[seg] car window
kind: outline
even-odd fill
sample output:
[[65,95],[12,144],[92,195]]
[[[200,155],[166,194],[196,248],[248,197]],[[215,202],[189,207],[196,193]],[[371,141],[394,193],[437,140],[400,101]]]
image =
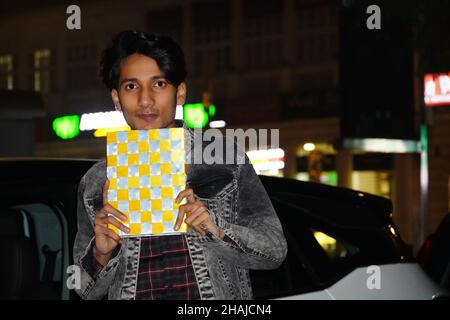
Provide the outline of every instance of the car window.
[[340,259],[345,259],[349,258],[353,256],[359,252],[359,248],[352,244],[342,239],[337,239],[324,232],[315,229],[311,229],[312,235],[313,233],[314,238],[331,261],[336,261]]
[[35,251],[29,253],[37,256],[38,262],[38,286],[37,290],[42,299],[54,299],[69,298],[69,293],[67,287],[65,286],[66,270],[69,263],[68,250],[67,222],[64,216],[58,207],[49,204],[36,202],[37,203],[23,203],[15,204],[2,211],[2,221],[14,221],[14,229],[0,228],[0,234],[5,235],[13,235],[22,236],[30,240]]

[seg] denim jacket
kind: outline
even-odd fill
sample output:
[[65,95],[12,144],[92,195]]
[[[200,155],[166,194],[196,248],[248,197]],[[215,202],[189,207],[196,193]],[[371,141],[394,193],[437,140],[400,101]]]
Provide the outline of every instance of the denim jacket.
[[[209,232],[204,236],[199,236],[193,231],[188,231],[185,235],[201,298],[206,299],[253,299],[249,273],[249,269],[275,269],[283,262],[287,253],[287,245],[279,219],[261,182],[244,152],[230,138],[221,138],[225,150],[223,160],[231,146],[235,152],[233,164],[193,164],[193,156],[201,153],[204,148],[194,148],[193,143],[198,134],[196,130],[188,129],[185,124],[186,157],[189,161],[187,167],[187,186],[193,188],[196,197],[204,202],[213,221],[235,244],[223,241]],[[109,262],[94,278],[89,271],[93,263],[94,227],[95,213],[102,208],[102,190],[106,177],[106,164],[104,160],[95,164],[81,179],[78,190],[78,230],[74,245],[74,263],[81,269],[81,287],[75,291],[84,299],[102,299],[107,293],[109,299],[134,299],[138,273],[141,238],[124,238],[122,244],[116,247]],[[205,148],[207,143],[201,142]]]

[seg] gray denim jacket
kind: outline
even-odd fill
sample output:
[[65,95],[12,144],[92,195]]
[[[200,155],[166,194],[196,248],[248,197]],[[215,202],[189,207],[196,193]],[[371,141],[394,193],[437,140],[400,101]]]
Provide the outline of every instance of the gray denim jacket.
[[[197,130],[191,130],[181,123],[185,129],[187,160],[187,186],[193,188],[196,197],[204,202],[214,222],[236,245],[221,240],[209,232],[204,236],[199,236],[193,230],[185,234],[201,298],[206,299],[253,299],[248,269],[275,269],[283,262],[287,253],[287,246],[280,222],[261,182],[245,154],[231,139],[225,138],[221,139],[225,149],[223,160],[230,151],[231,144],[235,152],[233,164],[194,164],[193,156],[201,153],[204,148],[193,148],[194,137],[198,138]],[[78,230],[74,245],[74,263],[81,269],[81,288],[75,290],[84,299],[102,299],[107,293],[109,299],[134,299],[138,273],[141,238],[126,238],[114,251],[112,257],[106,266],[93,278],[88,271],[93,261],[92,249],[94,244],[94,221],[95,213],[102,208],[102,188],[106,179],[106,164],[104,160],[95,164],[82,178],[78,190]],[[209,143],[201,142],[204,147]],[[242,158],[239,163],[239,154]]]

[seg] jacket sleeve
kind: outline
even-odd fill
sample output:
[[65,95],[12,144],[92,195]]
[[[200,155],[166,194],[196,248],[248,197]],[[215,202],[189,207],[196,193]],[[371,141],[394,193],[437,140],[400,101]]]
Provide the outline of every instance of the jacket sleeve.
[[94,213],[90,216],[84,200],[84,195],[86,184],[86,174],[81,180],[78,188],[77,201],[77,223],[78,229],[75,240],[73,249],[74,263],[80,270],[80,286],[74,289],[82,299],[94,300],[101,299],[108,293],[108,290],[114,278],[122,251],[122,247],[120,244],[113,252],[112,257],[106,266],[99,272],[95,272],[95,261],[92,250],[95,243],[94,223],[93,221]]
[[209,232],[205,239],[206,245],[211,246],[220,254],[221,258],[227,260],[231,263],[249,269],[276,269],[284,260],[287,253],[287,243],[278,217],[266,191],[248,158],[246,157],[246,162],[238,167],[238,184],[237,215],[238,219],[237,224],[233,224],[226,221],[223,217],[210,212],[216,225],[234,242],[222,241]]

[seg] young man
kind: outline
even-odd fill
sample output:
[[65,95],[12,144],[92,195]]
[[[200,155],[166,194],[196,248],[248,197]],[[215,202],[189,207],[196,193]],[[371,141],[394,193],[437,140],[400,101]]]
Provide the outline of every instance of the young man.
[[[160,128],[183,127],[185,132],[187,160],[187,188],[178,195],[177,202],[186,199],[187,203],[180,206],[175,229],[184,221],[189,227],[186,234],[122,239],[107,227],[111,223],[126,233],[130,231],[121,223],[126,217],[107,203],[107,192],[106,165],[104,160],[94,165],[81,180],[78,192],[78,231],[74,246],[74,260],[81,270],[81,287],[77,292],[83,299],[100,299],[107,295],[109,299],[252,299],[252,292],[248,269],[275,269],[281,264],[287,254],[287,247],[280,223],[266,192],[244,152],[238,153],[233,159],[233,164],[192,164],[191,157],[195,155],[194,144],[196,131],[186,127],[183,122],[175,119],[175,106],[184,104],[186,93],[184,56],[179,46],[169,38],[135,31],[124,31],[113,38],[112,43],[104,50],[101,65],[101,74],[104,83],[111,93],[116,109],[121,111],[130,127],[136,130]],[[224,138],[222,142],[227,153],[237,146]]]

